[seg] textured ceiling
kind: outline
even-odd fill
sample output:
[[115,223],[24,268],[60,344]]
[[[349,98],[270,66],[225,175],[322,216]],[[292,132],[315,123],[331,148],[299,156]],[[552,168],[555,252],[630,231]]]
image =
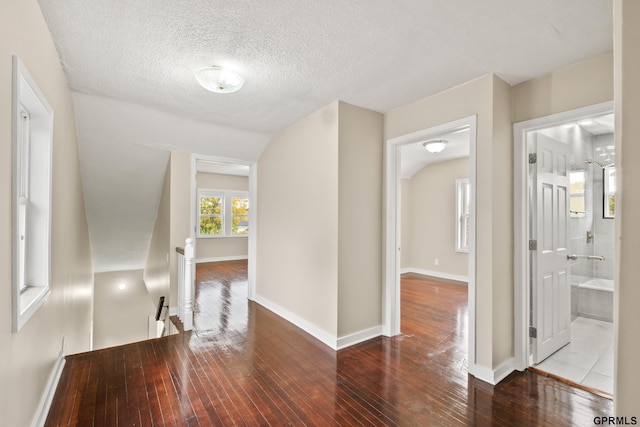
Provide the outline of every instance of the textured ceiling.
[[[512,85],[612,49],[612,5],[606,0],[543,0],[529,1],[495,0],[335,0],[312,1],[290,0],[254,0],[240,1],[198,0],[179,2],[172,0],[38,0],[58,50],[76,103],[82,169],[94,259],[104,269],[142,268],[142,247],[150,241],[135,234],[139,254],[132,263],[116,262],[113,253],[125,252],[133,240],[130,231],[151,218],[146,231],[152,228],[168,154],[147,155],[146,151],[175,149],[257,160],[270,135],[337,99],[382,113],[493,71]],[[246,83],[239,93],[219,95],[203,90],[194,79],[195,70],[210,65],[225,65],[245,75]],[[123,213],[111,219],[99,214],[108,194],[113,208]],[[137,180],[140,165],[155,179]],[[93,200],[93,192],[105,194],[99,201]],[[109,244],[96,241],[107,235]],[[131,188],[121,183],[138,181]]]

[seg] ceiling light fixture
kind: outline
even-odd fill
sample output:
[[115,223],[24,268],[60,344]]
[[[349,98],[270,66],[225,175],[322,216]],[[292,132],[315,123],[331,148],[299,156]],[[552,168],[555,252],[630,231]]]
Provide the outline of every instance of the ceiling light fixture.
[[197,70],[195,77],[201,86],[210,91],[218,93],[232,93],[238,91],[243,85],[245,81],[243,77],[236,73],[219,66],[212,66]]
[[423,143],[424,148],[429,152],[432,153],[438,153],[442,151],[445,147],[448,142],[447,140],[433,140]]

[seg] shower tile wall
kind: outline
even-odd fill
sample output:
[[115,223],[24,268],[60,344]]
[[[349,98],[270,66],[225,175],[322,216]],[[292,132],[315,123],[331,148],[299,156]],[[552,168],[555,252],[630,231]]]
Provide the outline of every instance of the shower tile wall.
[[[604,279],[613,280],[613,271],[615,251],[615,245],[614,232],[615,222],[612,218],[603,218],[603,202],[604,198],[603,187],[603,178],[604,174],[601,168],[593,166],[594,172],[593,176],[595,201],[594,210],[594,255],[603,255],[606,261],[593,261],[594,265],[594,277]],[[595,137],[595,146],[594,159],[598,160],[601,156],[598,154],[605,152],[611,152],[614,145],[614,136],[612,132],[609,134],[599,135]]]

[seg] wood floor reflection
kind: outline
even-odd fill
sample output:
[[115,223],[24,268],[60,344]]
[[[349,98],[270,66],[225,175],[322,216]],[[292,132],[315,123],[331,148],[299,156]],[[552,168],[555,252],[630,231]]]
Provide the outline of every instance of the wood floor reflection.
[[306,425],[367,426],[372,425],[409,426],[496,425],[500,426],[575,425],[592,425],[594,417],[612,414],[611,401],[529,372],[515,373],[495,387],[469,377],[466,371],[467,349],[467,314],[466,289],[463,285],[411,275],[402,278],[402,335],[394,338],[379,338],[336,352],[259,305],[246,300],[246,261],[197,265],[198,288],[194,322],[199,331],[68,357],[46,426],[115,426]]

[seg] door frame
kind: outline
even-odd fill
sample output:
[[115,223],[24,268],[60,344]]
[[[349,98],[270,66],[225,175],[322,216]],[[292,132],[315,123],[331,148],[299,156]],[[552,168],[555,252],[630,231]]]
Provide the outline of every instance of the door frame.
[[530,326],[531,286],[529,279],[531,269],[528,245],[530,237],[529,223],[531,219],[528,189],[529,182],[528,153],[526,136],[530,132],[583,119],[591,118],[614,112],[614,105],[613,101],[602,103],[520,122],[513,125],[514,139],[514,367],[518,370],[522,371],[531,365],[531,348],[528,331]]
[[468,127],[470,143],[469,164],[469,179],[471,188],[470,231],[468,282],[468,359],[469,373],[475,374],[475,342],[476,332],[475,328],[476,264],[476,156],[477,115],[467,117],[386,140],[385,145],[386,220],[385,225],[385,264],[383,304],[383,335],[391,337],[400,334],[400,268],[401,228],[400,153],[402,146],[425,141],[436,136]]
[[231,165],[249,166],[249,198],[250,202],[249,217],[248,254],[248,293],[247,298],[252,301],[255,300],[256,290],[257,233],[257,212],[258,208],[257,191],[257,162],[255,161],[229,158],[199,154],[191,154],[191,160],[190,197],[191,201],[190,206],[190,237],[192,238],[194,250],[193,276],[195,279],[195,268],[197,256],[196,249],[196,227],[198,223],[197,198],[197,184],[196,180],[197,168],[197,160],[201,161]]

